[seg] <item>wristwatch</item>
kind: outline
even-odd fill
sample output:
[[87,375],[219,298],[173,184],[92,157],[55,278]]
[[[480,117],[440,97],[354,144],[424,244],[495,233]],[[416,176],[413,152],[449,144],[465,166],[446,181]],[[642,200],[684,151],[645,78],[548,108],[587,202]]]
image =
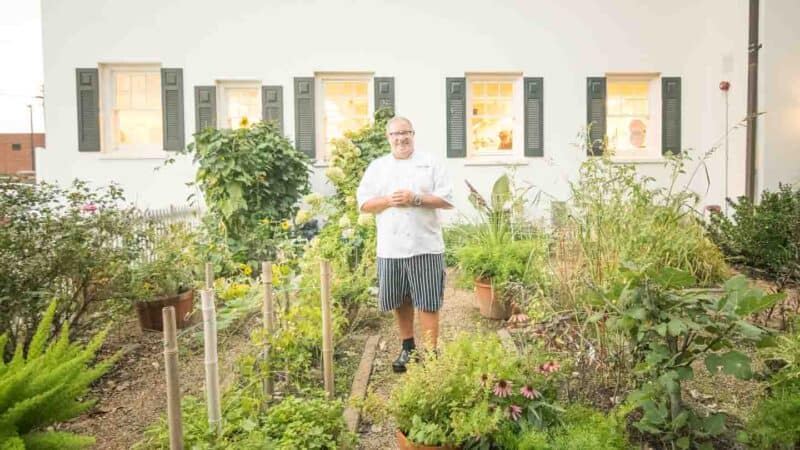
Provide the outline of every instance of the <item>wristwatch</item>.
[[413,196],[412,203],[413,206],[418,207],[422,205],[422,195],[418,194],[414,194]]

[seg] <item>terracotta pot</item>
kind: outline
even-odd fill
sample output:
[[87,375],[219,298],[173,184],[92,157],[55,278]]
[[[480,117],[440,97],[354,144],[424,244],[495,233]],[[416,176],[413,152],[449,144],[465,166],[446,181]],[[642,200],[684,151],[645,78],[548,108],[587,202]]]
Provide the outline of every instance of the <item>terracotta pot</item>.
[[399,450],[457,450],[461,447],[445,446],[430,446],[414,444],[414,443],[407,439],[403,432],[398,429],[396,432],[396,438]]
[[150,301],[136,303],[136,308],[138,316],[140,328],[143,330],[158,331],[163,331],[162,314],[162,308],[170,306],[174,306],[176,311],[176,322],[178,328],[184,328],[192,323],[190,315],[193,309],[194,290],[190,289],[179,294],[171,296],[158,297]]
[[512,313],[512,305],[496,297],[490,280],[482,279],[476,279],[474,283],[476,295],[476,298],[481,315],[486,318],[498,320],[506,320],[510,318]]

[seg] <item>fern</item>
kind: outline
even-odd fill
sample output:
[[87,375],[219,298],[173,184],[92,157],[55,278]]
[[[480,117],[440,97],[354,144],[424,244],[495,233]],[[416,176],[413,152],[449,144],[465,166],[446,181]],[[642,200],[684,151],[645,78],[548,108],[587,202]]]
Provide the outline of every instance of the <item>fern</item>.
[[[84,346],[69,342],[69,330],[65,325],[57,339],[50,341],[49,336],[56,310],[56,302],[52,301],[32,338],[26,355],[21,345],[17,346],[14,356],[7,364],[0,359],[0,450],[13,449],[79,449],[90,445],[94,442],[93,438],[61,432],[40,431],[48,426],[77,416],[92,406],[94,401],[77,401],[88,392],[90,384],[107,372],[116,361],[119,355],[94,364],[94,360],[106,337],[107,330],[95,336]],[[0,337],[0,344],[7,342],[7,335]]]

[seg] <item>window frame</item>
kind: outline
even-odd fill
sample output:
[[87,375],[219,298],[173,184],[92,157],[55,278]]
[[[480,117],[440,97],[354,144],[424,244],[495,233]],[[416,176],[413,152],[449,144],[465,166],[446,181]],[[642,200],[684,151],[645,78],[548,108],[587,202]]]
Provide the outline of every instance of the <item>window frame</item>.
[[611,157],[612,161],[621,162],[662,161],[663,157],[661,150],[662,117],[661,110],[662,103],[661,82],[661,74],[644,72],[640,73],[615,73],[605,73],[607,94],[606,98],[606,134],[610,140],[611,134],[609,123],[609,102],[611,97],[608,93],[610,84],[615,82],[638,81],[646,81],[648,85],[648,122],[645,145],[644,149],[634,150],[622,150],[614,149],[614,153]]
[[132,158],[153,156],[162,158],[166,153],[163,142],[164,131],[163,126],[163,101],[160,100],[160,112],[159,116],[162,135],[161,143],[148,145],[136,144],[115,146],[114,138],[117,132],[113,118],[112,113],[116,105],[116,85],[115,74],[119,72],[156,72],[159,77],[159,96],[163,98],[163,82],[161,73],[162,67],[161,63],[101,63],[98,71],[99,75],[98,86],[100,110],[99,115],[101,153],[111,157]]
[[327,153],[327,139],[325,127],[324,95],[325,91],[325,81],[336,81],[367,82],[367,103],[368,109],[367,114],[369,123],[372,123],[374,115],[374,72],[315,72],[314,76],[315,102],[314,109],[316,129],[315,136],[315,157],[317,164],[327,164],[329,157]]
[[20,143],[12,143],[11,146],[11,150],[14,151],[21,151],[22,149],[22,144]]
[[257,118],[252,118],[248,117],[249,123],[253,123],[263,120],[262,80],[246,79],[221,79],[215,81],[216,90],[217,118],[217,129],[234,129],[228,126],[228,121],[229,117],[227,108],[228,90],[233,89],[255,89],[257,94]]
[[[512,161],[524,161],[524,77],[522,72],[490,73],[474,72],[465,74],[466,133],[466,160],[470,162],[489,162],[496,161],[504,163]],[[473,82],[492,82],[495,81],[512,81],[512,150],[486,150],[480,151],[474,148],[471,132],[473,99],[472,94],[472,88]]]

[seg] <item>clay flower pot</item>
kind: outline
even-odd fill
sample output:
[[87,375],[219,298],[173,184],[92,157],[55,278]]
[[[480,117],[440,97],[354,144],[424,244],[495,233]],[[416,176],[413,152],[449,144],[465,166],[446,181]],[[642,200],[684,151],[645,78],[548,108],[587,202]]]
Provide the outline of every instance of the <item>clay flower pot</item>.
[[399,450],[459,450],[461,447],[445,446],[431,446],[414,444],[414,443],[407,439],[403,432],[398,429],[396,432],[396,438]]
[[162,308],[170,306],[175,306],[177,328],[183,328],[191,324],[191,320],[189,317],[193,309],[194,290],[190,289],[179,294],[171,296],[158,297],[150,301],[145,301],[136,303],[136,308],[141,330],[158,331],[163,331],[162,314]]
[[508,302],[504,301],[496,296],[490,279],[476,279],[474,282],[477,303],[482,316],[489,319],[500,320],[506,320],[510,318],[512,313],[512,305]]

